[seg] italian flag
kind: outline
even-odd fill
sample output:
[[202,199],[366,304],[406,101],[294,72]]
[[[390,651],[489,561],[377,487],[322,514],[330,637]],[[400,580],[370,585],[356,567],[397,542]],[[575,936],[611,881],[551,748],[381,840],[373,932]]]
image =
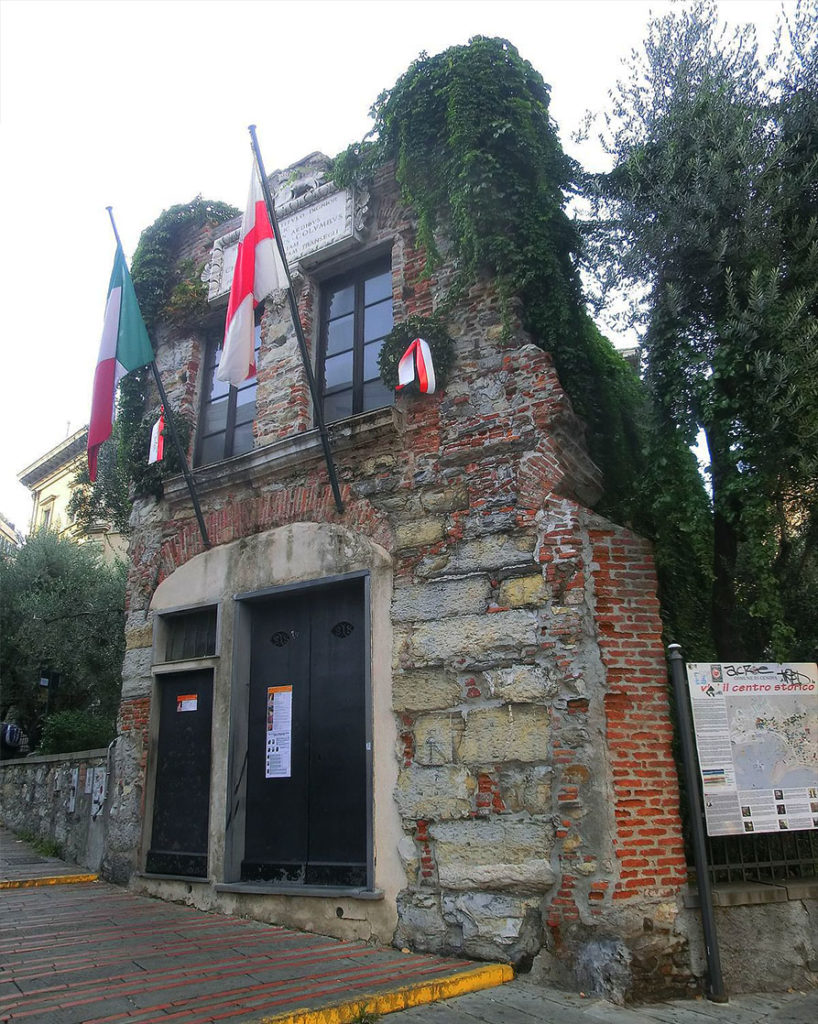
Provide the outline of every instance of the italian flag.
[[121,378],[129,372],[152,362],[154,356],[121,246],[117,243],[117,250],[109,285],[103,329],[93,388],[92,405],[87,444],[90,481],[96,480],[99,448],[111,435],[114,416],[117,386]]
[[254,350],[255,333],[254,310],[273,290],[288,287],[287,275],[278,251],[262,191],[255,159],[246,210],[242,222],[236,263],[229,298],[223,348],[215,378],[237,386],[255,373]]

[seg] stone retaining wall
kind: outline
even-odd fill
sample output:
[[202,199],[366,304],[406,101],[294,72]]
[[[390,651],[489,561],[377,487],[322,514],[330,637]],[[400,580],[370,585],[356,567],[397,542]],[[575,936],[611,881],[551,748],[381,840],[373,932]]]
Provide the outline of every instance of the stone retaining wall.
[[0,762],[0,815],[3,825],[17,833],[25,833],[59,845],[63,859],[97,872],[102,864],[104,809],[107,757],[106,748],[65,754],[30,756],[23,759]]

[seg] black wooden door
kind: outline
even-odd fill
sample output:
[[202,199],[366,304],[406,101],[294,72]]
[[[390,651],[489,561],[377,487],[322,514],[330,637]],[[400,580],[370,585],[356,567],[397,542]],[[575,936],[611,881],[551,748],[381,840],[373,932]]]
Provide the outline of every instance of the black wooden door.
[[[368,647],[365,628],[363,580],[357,579],[278,596],[252,605],[252,639],[248,743],[246,832],[242,878],[319,885],[363,886],[367,884],[367,790],[365,706],[365,658]],[[270,718],[270,692],[291,687],[292,717],[289,777],[274,774],[282,769],[267,766],[267,741]]]
[[208,826],[210,793],[212,694],[212,672],[208,671],[172,674],[161,677],[159,683],[160,716],[151,847],[147,857],[146,867],[148,872],[207,877]]

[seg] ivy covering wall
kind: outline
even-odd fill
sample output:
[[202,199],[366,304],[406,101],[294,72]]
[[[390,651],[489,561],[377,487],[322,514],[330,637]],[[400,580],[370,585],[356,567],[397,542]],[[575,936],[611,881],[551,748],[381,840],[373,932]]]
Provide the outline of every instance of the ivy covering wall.
[[[456,46],[432,57],[422,54],[372,108],[373,128],[364,140],[349,147],[334,162],[333,177],[340,186],[369,182],[376,167],[393,161],[404,198],[417,214],[418,239],[427,252],[427,272],[432,272],[440,258],[435,238],[445,236],[460,267],[449,300],[484,272],[494,276],[506,309],[511,296],[522,300],[524,325],[539,345],[552,354],[559,377],[576,410],[587,422],[590,453],[604,474],[605,492],[597,510],[654,539],[664,615],[670,638],[683,642],[690,657],[708,657],[712,647],[707,627],[706,598],[710,585],[707,557],[710,516],[707,498],[693,458],[681,435],[659,424],[638,375],[599,331],[586,311],[578,270],[582,252],[581,234],[564,209],[569,195],[580,186],[581,170],[563,151],[549,111],[550,91],[539,72],[505,39],[477,37],[467,46]],[[438,311],[445,318],[446,300]]]

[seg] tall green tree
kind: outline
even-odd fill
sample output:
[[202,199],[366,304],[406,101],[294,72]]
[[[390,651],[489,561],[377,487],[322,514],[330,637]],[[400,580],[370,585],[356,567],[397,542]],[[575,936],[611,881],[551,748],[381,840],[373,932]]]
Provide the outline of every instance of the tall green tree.
[[790,56],[771,77],[759,59],[751,27],[727,34],[712,3],[697,3],[651,21],[642,50],[633,54],[627,78],[616,85],[605,138],[616,163],[612,172],[597,179],[597,230],[590,250],[612,280],[643,287],[644,301],[635,314],[643,323],[647,381],[662,420],[680,429],[691,444],[702,431],[709,456],[713,530],[711,617],[716,651],[725,661],[774,653],[787,658],[811,645],[789,612],[784,577],[795,568],[786,550],[791,534],[808,537],[818,460],[818,368],[816,312],[818,289],[815,202],[816,140],[815,43],[816,5],[801,4],[790,32]]
[[[124,631],[125,563],[106,564],[92,544],[78,544],[49,531],[41,531],[30,537],[20,550],[0,557],[0,720],[11,710],[34,744],[38,742],[47,712],[81,711],[108,721],[113,736],[121,682],[121,668],[125,650]],[[39,684],[42,677],[50,680],[48,691]]]

